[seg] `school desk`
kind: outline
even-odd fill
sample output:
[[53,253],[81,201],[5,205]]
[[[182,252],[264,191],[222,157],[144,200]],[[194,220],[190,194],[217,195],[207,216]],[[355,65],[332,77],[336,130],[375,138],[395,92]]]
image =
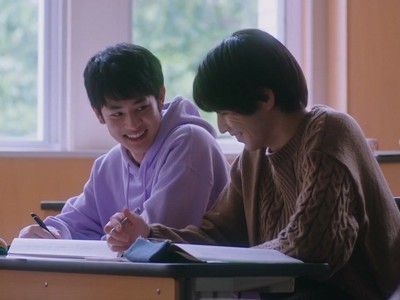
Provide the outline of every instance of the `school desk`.
[[18,258],[9,258],[2,256],[0,260],[0,299],[22,299],[26,300],[51,299],[94,299],[98,300],[121,299],[171,300],[206,299],[222,297],[226,299],[231,298],[233,293],[239,290],[261,290],[271,292],[289,292],[293,290],[296,278],[307,276],[322,278],[328,274],[329,268],[327,264],[298,263],[192,263],[177,264],[120,262],[37,258],[22,259]]

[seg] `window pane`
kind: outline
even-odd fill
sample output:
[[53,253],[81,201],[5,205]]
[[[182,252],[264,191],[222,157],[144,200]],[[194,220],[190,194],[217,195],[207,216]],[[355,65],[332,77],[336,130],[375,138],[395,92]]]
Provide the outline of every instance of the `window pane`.
[[9,140],[36,140],[38,129],[38,105],[37,100],[38,86],[37,82],[38,62],[38,0],[0,0],[0,110],[0,143]]
[[[236,31],[245,28],[257,28],[261,26],[272,26],[271,33],[275,34],[277,30],[276,18],[267,18],[273,22],[266,22],[265,13],[278,15],[276,1],[266,0],[189,0],[171,0],[167,1],[151,0],[133,0],[133,41],[151,50],[162,62],[167,92],[167,100],[171,100],[177,94],[192,98],[192,84],[198,64],[205,54],[221,40]],[[216,126],[216,114],[201,112],[203,116]]]

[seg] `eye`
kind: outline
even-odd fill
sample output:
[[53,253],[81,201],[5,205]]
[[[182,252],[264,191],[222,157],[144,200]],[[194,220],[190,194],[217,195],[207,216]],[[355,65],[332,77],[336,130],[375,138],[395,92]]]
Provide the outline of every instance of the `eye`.
[[118,118],[122,116],[124,114],[121,112],[116,112],[112,114],[109,116],[113,118]]
[[141,111],[145,110],[148,106],[147,105],[144,105],[140,106],[135,110],[140,111]]

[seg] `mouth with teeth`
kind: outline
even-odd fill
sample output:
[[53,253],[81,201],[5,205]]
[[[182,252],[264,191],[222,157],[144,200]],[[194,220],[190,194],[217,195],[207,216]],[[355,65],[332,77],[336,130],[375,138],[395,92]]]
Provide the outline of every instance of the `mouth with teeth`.
[[148,131],[146,130],[142,130],[144,131],[134,134],[128,134],[124,135],[125,138],[131,141],[138,141],[142,140],[145,135],[145,133]]

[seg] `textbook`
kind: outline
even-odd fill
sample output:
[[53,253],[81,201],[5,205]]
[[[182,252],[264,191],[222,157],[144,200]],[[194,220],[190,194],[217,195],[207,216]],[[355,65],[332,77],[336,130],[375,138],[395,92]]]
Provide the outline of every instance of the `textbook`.
[[119,253],[111,251],[107,244],[107,242],[103,240],[81,240],[59,239],[46,239],[24,238],[14,238],[8,251],[8,257],[55,258],[85,259],[126,261],[126,259],[122,258]]
[[174,262],[178,263],[185,262],[194,262],[199,263],[203,262],[212,263],[220,263],[224,262],[229,263],[303,263],[303,261],[293,258],[275,250],[269,249],[251,248],[222,246],[173,243],[168,240],[163,240],[145,239],[139,237],[124,254],[124,257],[131,261],[142,262]]

